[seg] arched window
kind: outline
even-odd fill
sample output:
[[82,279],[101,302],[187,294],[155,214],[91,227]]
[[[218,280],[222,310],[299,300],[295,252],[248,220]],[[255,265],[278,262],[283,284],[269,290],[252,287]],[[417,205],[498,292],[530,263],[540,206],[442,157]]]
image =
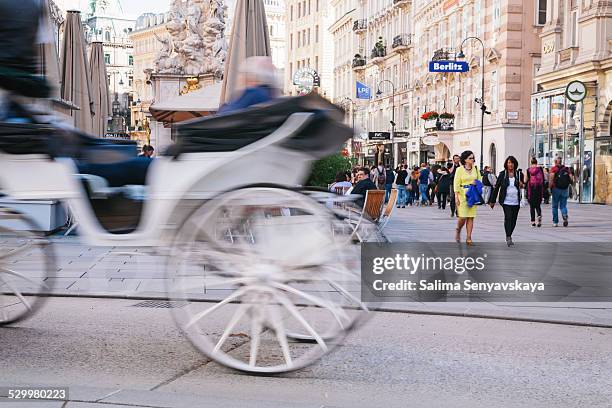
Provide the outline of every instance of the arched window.
[[110,42],[111,40],[111,35],[110,31],[106,31],[105,34],[105,40],[106,42]]
[[496,148],[495,144],[491,144],[490,151],[490,166],[494,174],[497,173],[496,168]]

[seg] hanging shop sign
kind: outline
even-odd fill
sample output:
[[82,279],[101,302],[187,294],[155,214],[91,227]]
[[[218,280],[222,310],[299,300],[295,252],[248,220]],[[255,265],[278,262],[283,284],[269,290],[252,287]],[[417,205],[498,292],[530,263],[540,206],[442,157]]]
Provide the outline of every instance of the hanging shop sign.
[[469,72],[469,64],[464,61],[429,61],[429,72],[439,72],[443,73],[450,72]]
[[390,140],[390,132],[369,132],[368,135],[368,139],[371,140]]
[[584,100],[587,94],[587,90],[586,86],[583,82],[575,80],[571,82],[567,85],[565,94],[567,98],[571,101],[576,103]]
[[422,143],[429,146],[434,146],[440,143],[439,137],[436,135],[431,135],[422,138]]

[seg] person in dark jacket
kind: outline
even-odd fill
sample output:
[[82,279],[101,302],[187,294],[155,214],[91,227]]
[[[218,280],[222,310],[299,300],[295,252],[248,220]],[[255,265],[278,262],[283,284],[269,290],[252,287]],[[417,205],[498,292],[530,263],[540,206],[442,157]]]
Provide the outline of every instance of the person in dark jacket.
[[451,178],[449,172],[450,165],[445,168],[439,168],[439,175],[437,179],[437,191],[436,195],[439,209],[445,210],[448,197],[450,190]]
[[358,170],[357,175],[358,181],[351,192],[351,194],[361,195],[363,197],[356,200],[355,199],[355,203],[361,207],[364,205],[366,192],[369,190],[376,190],[377,188],[370,178],[370,171],[366,166]]
[[500,172],[495,186],[488,202],[493,210],[495,203],[499,195],[499,203],[502,205],[504,213],[504,225],[506,236],[506,241],[508,246],[514,245],[512,235],[515,228],[520,208],[521,196],[521,190],[524,186],[524,180],[523,173],[518,170],[518,162],[514,156],[509,156],[504,163],[504,170]]
[[406,187],[408,175],[407,169],[407,165],[403,165],[401,169],[397,173],[396,180],[395,178],[396,187],[398,191],[397,204],[396,202],[397,208],[405,208],[407,199],[406,194]]
[[456,170],[460,165],[460,155],[454,155],[451,162],[447,168],[449,169],[450,181],[450,203],[451,217],[457,216],[456,205],[454,190],[454,179]]

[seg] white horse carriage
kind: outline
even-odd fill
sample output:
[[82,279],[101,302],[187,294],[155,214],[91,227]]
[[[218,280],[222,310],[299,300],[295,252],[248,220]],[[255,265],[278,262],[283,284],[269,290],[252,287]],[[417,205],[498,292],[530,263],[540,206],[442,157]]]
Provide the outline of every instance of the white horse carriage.
[[[90,245],[121,247],[149,247],[167,256],[168,297],[186,305],[172,309],[177,325],[201,352],[223,365],[252,373],[276,373],[294,370],[312,363],[338,345],[366,314],[367,309],[359,300],[359,251],[350,238],[352,231],[345,221],[322,203],[326,198],[296,188],[308,175],[312,161],[337,151],[353,132],[341,123],[343,112],[317,95],[285,99],[225,116],[193,120],[178,126],[177,142],[170,154],[153,160],[146,174],[146,199],[135,206],[137,215],[119,232],[102,204],[119,200],[120,223],[126,224],[134,190],[141,196],[144,187],[114,186],[98,174],[80,175],[76,160],[57,154],[43,154],[52,130],[41,125],[27,137],[0,137],[0,189],[14,200],[54,199],[66,201],[78,224],[79,235]],[[0,325],[13,323],[29,315],[44,301],[44,296],[30,296],[51,291],[48,283],[56,270],[51,247],[46,239],[4,228],[0,233]],[[27,256],[30,262],[44,262],[44,267],[35,273],[10,267],[16,256]],[[0,218],[26,221],[23,214],[5,208],[0,210]],[[207,295],[215,290],[223,295],[213,300]],[[122,164],[113,164],[115,172]]]

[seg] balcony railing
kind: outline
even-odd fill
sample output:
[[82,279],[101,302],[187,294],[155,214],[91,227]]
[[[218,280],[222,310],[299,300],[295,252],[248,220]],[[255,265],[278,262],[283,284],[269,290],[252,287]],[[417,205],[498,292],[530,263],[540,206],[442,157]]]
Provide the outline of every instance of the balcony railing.
[[366,65],[367,62],[365,57],[354,57],[352,61],[352,68],[362,67]]
[[354,22],[353,29],[354,32],[359,32],[367,30],[367,20],[365,19],[359,19]]
[[381,58],[386,56],[387,54],[386,46],[376,46],[372,49],[371,53],[371,57],[372,59],[377,58]]
[[410,5],[411,1],[412,0],[393,0],[393,5],[395,6],[402,7]]
[[426,132],[445,131],[454,131],[454,118],[438,118],[436,119],[429,119],[424,122],[424,128]]
[[441,49],[435,50],[432,59],[432,61],[445,61],[453,59],[455,59],[455,51],[450,49]]
[[399,34],[393,38],[392,47],[393,49],[400,47],[406,47],[411,45],[411,35],[409,34]]

